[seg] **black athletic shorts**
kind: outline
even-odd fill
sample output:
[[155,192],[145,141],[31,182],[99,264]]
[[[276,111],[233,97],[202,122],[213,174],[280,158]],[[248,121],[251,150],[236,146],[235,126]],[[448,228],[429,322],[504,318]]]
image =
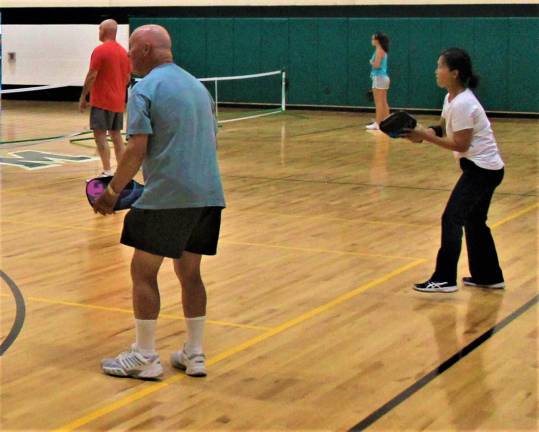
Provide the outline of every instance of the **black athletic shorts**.
[[123,129],[123,113],[119,112],[114,112],[95,107],[91,107],[90,118],[90,130],[101,130],[110,131],[108,130],[118,131]]
[[151,210],[132,208],[125,217],[121,239],[121,243],[155,255],[177,259],[181,257],[183,251],[204,255],[216,255],[219,236],[222,207],[203,207],[201,208],[192,208]]

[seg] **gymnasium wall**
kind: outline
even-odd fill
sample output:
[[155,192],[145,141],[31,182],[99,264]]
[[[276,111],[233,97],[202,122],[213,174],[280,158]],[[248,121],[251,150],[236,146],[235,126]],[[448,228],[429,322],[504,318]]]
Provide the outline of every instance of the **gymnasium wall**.
[[[304,6],[153,7],[62,7],[70,2],[56,1],[53,7],[5,7],[5,0],[1,0],[4,28],[32,25],[41,26],[46,30],[25,40],[29,48],[38,38],[52,40],[60,44],[70,44],[73,55],[79,59],[79,64],[69,66],[74,78],[87,68],[90,48],[96,41],[93,34],[72,31],[73,40],[65,42],[49,35],[48,26],[63,26],[96,25],[106,18],[115,18],[120,24],[136,26],[148,22],[159,22],[169,28],[175,40],[175,55],[178,62],[199,77],[254,72],[284,67],[290,76],[289,103],[310,105],[373,106],[366,98],[365,94],[370,85],[368,59],[371,55],[370,36],[376,30],[386,31],[391,36],[390,71],[393,82],[390,97],[391,106],[431,109],[440,109],[442,92],[436,88],[433,76],[436,58],[443,46],[458,45],[468,49],[483,80],[478,92],[488,111],[539,112],[538,81],[536,77],[539,59],[537,46],[539,2],[480,2],[476,0],[457,5],[409,5],[391,0],[392,6],[306,6],[314,2],[290,1]],[[57,79],[61,74],[53,72],[50,62],[37,67],[32,66],[25,82],[35,84],[47,84],[52,72]],[[75,87],[33,93],[33,97],[77,98],[80,90]],[[247,101],[258,93],[247,87],[236,86],[234,90],[226,89],[230,97]],[[41,50],[29,49],[33,56],[44,56]],[[7,65],[5,56],[3,60],[4,72]],[[47,55],[56,55],[52,48]],[[198,3],[194,0],[184,4]]]
[[373,51],[369,39],[375,31],[385,31],[391,38],[389,58],[391,80],[390,103],[395,107],[436,109],[442,105],[443,93],[435,84],[434,71],[437,58],[443,48],[454,46],[465,48],[469,52],[482,79],[478,94],[487,109],[491,111],[539,112],[539,82],[536,78],[539,67],[539,19],[518,17],[510,18],[473,18],[210,18],[133,18],[130,22],[131,30],[145,23],[157,23],[166,27],[172,34],[176,61],[197,76],[221,76],[256,73],[285,67],[289,78],[288,104],[308,105],[371,106],[365,94],[370,86],[368,61]]

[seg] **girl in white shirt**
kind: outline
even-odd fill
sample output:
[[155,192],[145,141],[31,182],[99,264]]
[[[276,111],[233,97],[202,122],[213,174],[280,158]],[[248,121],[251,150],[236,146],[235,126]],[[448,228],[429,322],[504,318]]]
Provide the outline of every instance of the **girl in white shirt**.
[[438,86],[447,89],[448,93],[445,98],[440,125],[429,128],[417,127],[413,130],[408,130],[402,135],[414,142],[426,141],[452,151],[459,160],[462,174],[452,192],[442,217],[442,231],[441,246],[438,252],[435,271],[429,280],[414,285],[414,289],[425,292],[453,292],[457,290],[457,266],[461,248],[463,226],[465,230],[471,277],[463,277],[463,285],[487,288],[504,288],[504,278],[499,264],[495,245],[489,228],[486,224],[488,210],[495,189],[502,181],[504,174],[504,167],[490,123],[483,108],[471,90],[477,86],[478,78],[473,72],[470,56],[463,50],[456,47],[443,51],[438,60],[436,78]]

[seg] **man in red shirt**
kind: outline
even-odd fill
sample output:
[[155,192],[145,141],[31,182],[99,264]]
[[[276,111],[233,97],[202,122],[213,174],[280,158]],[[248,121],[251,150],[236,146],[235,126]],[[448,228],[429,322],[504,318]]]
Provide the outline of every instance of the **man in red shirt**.
[[107,140],[107,130],[113,142],[117,163],[121,158],[124,151],[124,145],[121,133],[123,126],[123,114],[125,110],[126,90],[130,77],[130,65],[126,50],[116,42],[117,22],[111,19],[102,22],[99,27],[99,40],[103,43],[94,49],[91,58],[89,71],[86,77],[79,103],[79,109],[82,113],[87,105],[87,96],[90,92],[90,104],[91,108],[90,121],[90,127],[94,132],[94,136],[103,167],[102,176],[113,175],[110,160],[110,152]]

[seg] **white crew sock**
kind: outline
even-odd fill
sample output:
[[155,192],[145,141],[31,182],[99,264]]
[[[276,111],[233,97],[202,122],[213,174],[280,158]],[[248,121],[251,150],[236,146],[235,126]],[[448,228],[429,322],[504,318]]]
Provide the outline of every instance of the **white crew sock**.
[[136,319],[136,347],[139,352],[146,356],[154,355],[156,354],[155,347],[155,331],[157,320],[146,320]]
[[204,316],[199,316],[201,317],[185,318],[187,333],[187,340],[184,347],[185,351],[189,354],[199,354],[203,353],[202,344],[203,337],[206,317]]

